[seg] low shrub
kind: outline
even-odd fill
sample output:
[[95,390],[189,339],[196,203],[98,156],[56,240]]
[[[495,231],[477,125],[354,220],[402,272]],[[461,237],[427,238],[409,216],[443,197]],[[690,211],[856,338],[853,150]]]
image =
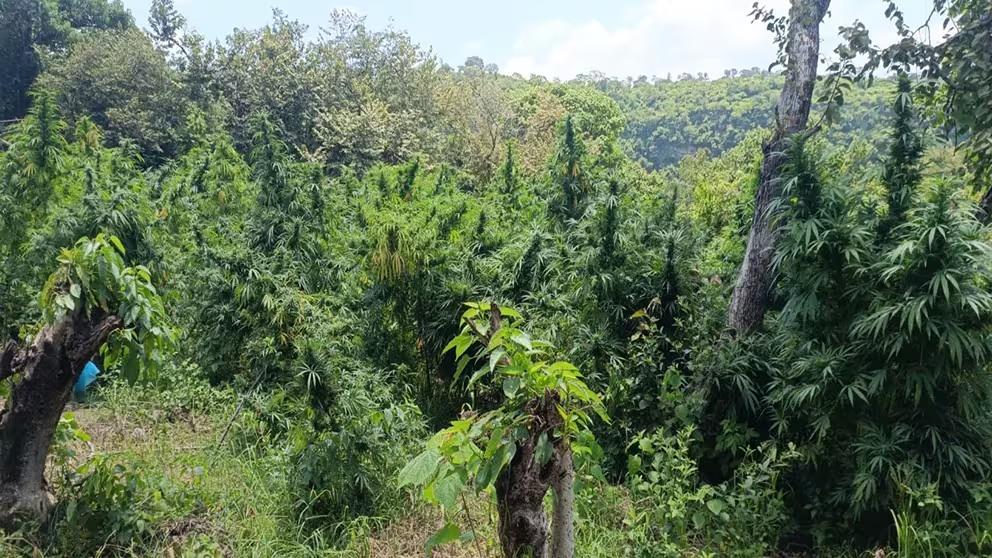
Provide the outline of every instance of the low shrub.
[[347,358],[319,355],[311,367],[297,379],[303,385],[274,390],[267,394],[250,397],[244,411],[232,430],[232,444],[241,451],[268,454],[286,464],[287,489],[293,502],[293,526],[302,542],[345,544],[351,522],[364,518],[394,518],[403,508],[405,493],[396,484],[397,473],[428,436],[424,417],[417,406],[398,395],[390,385],[388,374],[370,370]]
[[171,526],[205,514],[206,505],[191,488],[174,482],[159,471],[132,464],[117,462],[105,455],[98,455],[80,466],[62,491],[62,498],[53,516],[54,554],[71,556],[118,555],[127,553],[134,548],[151,546],[169,537]]
[[205,374],[198,365],[189,361],[166,364],[167,369],[153,382],[131,384],[121,377],[109,372],[96,390],[110,408],[143,414],[155,412],[164,412],[168,417],[176,418],[192,414],[206,414],[214,412],[219,408],[231,406],[235,398],[234,391],[212,387]]
[[976,485],[972,490],[967,505],[957,510],[949,508],[940,496],[937,482],[915,487],[902,481],[898,508],[891,511],[895,532],[896,553],[898,557],[943,558],[966,556],[992,556],[992,486],[986,484]]
[[690,457],[691,428],[686,428],[673,436],[662,430],[642,435],[633,442],[628,463],[628,486],[632,501],[625,520],[630,529],[630,547],[637,549],[634,555],[640,557],[682,556],[687,548],[722,556],[761,558],[771,552],[788,527],[787,509],[777,483],[780,473],[799,455],[791,448],[782,452],[769,444],[748,454],[731,479],[715,485],[700,482],[695,461]]

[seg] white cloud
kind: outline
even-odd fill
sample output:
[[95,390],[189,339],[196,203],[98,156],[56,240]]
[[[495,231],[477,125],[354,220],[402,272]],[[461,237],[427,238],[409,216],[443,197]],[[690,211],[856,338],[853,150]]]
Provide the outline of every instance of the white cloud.
[[[507,73],[538,74],[566,79],[593,70],[619,76],[657,75],[706,72],[713,76],[722,75],[722,71],[752,58],[754,54],[774,52],[768,32],[760,24],[750,24],[748,16],[752,2],[745,0],[646,0],[626,11],[621,24],[609,28],[596,19],[580,22],[571,22],[559,19],[537,23],[526,27],[514,44],[512,53],[502,66]],[[779,10],[787,8],[787,0],[775,0],[766,3]]]
[[[564,79],[595,70],[617,77],[707,72],[710,77],[719,77],[729,68],[767,67],[774,59],[776,49],[771,35],[761,23],[752,23],[749,15],[754,0],[641,0],[620,14],[618,23],[607,27],[600,18],[577,21],[554,19],[528,25],[518,35],[510,53],[500,66],[505,73],[535,74]],[[836,27],[859,18],[868,24],[876,41],[892,40],[893,34],[882,16],[883,5],[860,0],[835,0],[832,15],[821,28],[825,43],[820,52],[828,57],[837,41]],[[783,15],[788,12],[789,0],[761,0],[762,4]],[[912,0],[912,12],[924,11],[914,3],[926,4],[931,0]]]

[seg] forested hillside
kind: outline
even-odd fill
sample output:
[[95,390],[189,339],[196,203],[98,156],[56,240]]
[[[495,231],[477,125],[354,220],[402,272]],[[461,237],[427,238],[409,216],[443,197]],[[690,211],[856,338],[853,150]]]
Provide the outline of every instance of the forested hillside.
[[754,10],[782,57],[772,70],[729,71],[721,78],[613,79],[595,73],[564,82],[507,75],[475,56],[455,68],[397,28],[375,29],[353,12],[333,11],[317,32],[275,10],[269,24],[211,41],[196,33],[171,0],[153,0],[149,22],[138,22],[118,3],[105,0],[8,0],[0,2],[0,323],[0,545],[2,556],[694,557],[715,556],[986,556],[992,552],[992,250],[988,84],[992,76],[992,15],[982,0],[936,1],[933,34],[952,33],[937,46],[919,42],[894,3],[887,14],[901,41],[875,46],[855,24],[835,54],[820,52],[818,34],[829,0],[792,0],[789,15]]
[[[655,83],[581,79],[576,82],[589,85],[606,93],[617,102],[627,121],[623,136],[633,157],[649,169],[661,169],[701,150],[717,155],[740,143],[751,130],[768,128],[774,121],[774,107],[784,82],[782,75],[754,70],[742,72],[730,71],[726,76],[712,81],[685,76],[679,81],[662,80]],[[890,108],[893,89],[890,81],[878,81],[868,88],[867,84],[853,88],[846,96],[842,119],[824,133],[833,144],[843,145],[859,139],[870,141],[875,148],[882,148],[885,125],[891,113]]]

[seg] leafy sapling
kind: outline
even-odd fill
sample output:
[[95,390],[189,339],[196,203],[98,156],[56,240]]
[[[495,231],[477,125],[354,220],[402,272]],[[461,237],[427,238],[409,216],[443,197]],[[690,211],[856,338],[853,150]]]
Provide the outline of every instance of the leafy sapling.
[[[485,386],[500,393],[498,406],[486,412],[466,409],[459,419],[433,437],[422,452],[400,472],[400,485],[423,486],[423,499],[442,508],[450,521],[427,542],[427,551],[440,544],[458,540],[473,540],[474,531],[463,532],[453,519],[461,510],[471,524],[463,492],[494,489],[498,507],[500,544],[505,556],[570,557],[574,554],[573,502],[574,465],[572,456],[590,452],[590,448],[579,441],[592,439],[588,433],[593,415],[608,421],[601,398],[586,385],[576,367],[565,361],[549,361],[550,344],[533,339],[522,329],[523,318],[516,310],[488,303],[468,303],[461,320],[461,331],[444,350],[453,351],[457,362],[455,382],[469,366],[480,366],[467,381],[467,390]],[[550,488],[554,493],[553,518],[550,532],[542,501]]]

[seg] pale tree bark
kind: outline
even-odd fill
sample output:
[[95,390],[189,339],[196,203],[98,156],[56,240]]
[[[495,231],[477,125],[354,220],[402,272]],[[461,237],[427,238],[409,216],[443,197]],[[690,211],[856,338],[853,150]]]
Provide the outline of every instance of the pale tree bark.
[[763,147],[763,159],[755,202],[754,215],[744,258],[731,301],[728,318],[728,327],[739,333],[748,333],[761,326],[769,301],[773,279],[772,260],[776,236],[776,226],[770,209],[780,190],[781,170],[785,160],[783,152],[789,137],[804,131],[808,122],[819,57],[819,26],[829,6],[829,0],[792,0],[790,12],[786,50],[787,66],[785,74],[785,83],[776,108],[776,126],[772,136]]
[[114,315],[99,315],[89,316],[76,312],[41,330],[30,345],[21,347],[13,343],[8,344],[0,360],[0,379],[20,374],[0,415],[0,526],[11,527],[21,518],[36,521],[44,521],[55,500],[44,477],[46,461],[57,425],[75,383],[87,361],[91,359],[114,331],[121,327],[122,321]]
[[574,529],[574,483],[575,473],[571,449],[563,442],[556,451],[556,470],[551,482],[554,498],[551,543],[551,558],[573,558],[575,546]]

